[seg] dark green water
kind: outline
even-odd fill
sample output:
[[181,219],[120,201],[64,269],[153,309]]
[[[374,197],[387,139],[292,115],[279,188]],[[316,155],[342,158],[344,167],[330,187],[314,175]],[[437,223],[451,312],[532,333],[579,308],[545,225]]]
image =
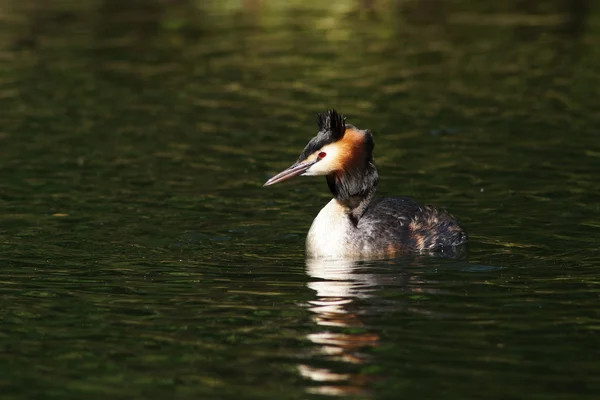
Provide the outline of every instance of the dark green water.
[[[419,1],[377,2],[371,12],[353,1],[293,1],[197,2],[159,0],[58,2],[2,0],[0,4],[0,391],[1,399],[302,399],[354,396],[378,399],[596,399],[600,392],[600,140],[600,10],[591,0],[538,2]],[[467,260],[419,258],[364,263],[306,264],[303,256],[305,235],[316,213],[330,198],[323,180],[306,178],[264,189],[265,179],[292,163],[316,129],[315,114],[332,106],[347,115],[349,123],[374,130],[382,195],[406,195],[446,207],[460,218],[472,236]]]

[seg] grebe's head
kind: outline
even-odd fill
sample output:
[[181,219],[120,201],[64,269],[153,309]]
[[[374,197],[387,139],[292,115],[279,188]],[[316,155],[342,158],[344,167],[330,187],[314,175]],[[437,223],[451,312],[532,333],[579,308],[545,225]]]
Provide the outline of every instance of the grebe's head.
[[334,175],[342,176],[347,173],[358,173],[371,162],[374,145],[371,132],[367,130],[361,130],[351,125],[345,123],[345,117],[332,109],[317,116],[319,131],[308,143],[295,163],[290,167],[269,179],[263,186],[268,186],[299,175],[307,176]]

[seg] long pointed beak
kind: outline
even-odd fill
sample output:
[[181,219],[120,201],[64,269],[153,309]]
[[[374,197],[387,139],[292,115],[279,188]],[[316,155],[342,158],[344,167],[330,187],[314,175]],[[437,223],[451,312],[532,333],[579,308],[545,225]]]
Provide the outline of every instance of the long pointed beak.
[[269,186],[274,184],[291,178],[302,174],[318,161],[318,159],[310,162],[297,163],[269,179],[263,186]]

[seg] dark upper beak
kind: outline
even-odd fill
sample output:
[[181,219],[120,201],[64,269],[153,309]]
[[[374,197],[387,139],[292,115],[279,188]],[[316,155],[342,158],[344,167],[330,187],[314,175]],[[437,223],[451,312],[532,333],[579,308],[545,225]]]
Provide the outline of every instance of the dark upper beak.
[[296,163],[290,167],[269,179],[263,186],[269,186],[274,184],[291,178],[302,174],[314,164],[320,160],[319,159],[309,162],[304,162]]

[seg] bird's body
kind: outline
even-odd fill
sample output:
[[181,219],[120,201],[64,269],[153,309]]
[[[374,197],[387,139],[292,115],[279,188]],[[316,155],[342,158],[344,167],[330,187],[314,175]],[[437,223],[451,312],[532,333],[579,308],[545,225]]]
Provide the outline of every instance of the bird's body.
[[455,219],[445,211],[429,206],[423,206],[411,198],[401,197],[389,197],[385,198],[376,198],[370,202],[365,212],[355,225],[349,216],[350,210],[333,198],[317,215],[309,231],[306,242],[306,249],[309,256],[335,258],[368,256],[382,258],[417,252],[419,253],[454,252],[454,247],[462,245],[466,240],[466,235]]
[[383,258],[412,253],[452,253],[467,241],[467,235],[454,217],[445,211],[428,205],[423,205],[412,199],[404,197],[374,198],[378,179],[378,173],[373,161],[373,138],[370,131],[360,130],[353,126],[345,124],[342,116],[332,110],[319,116],[319,133],[309,143],[295,164],[269,180],[265,185],[270,185],[297,175],[325,175],[330,189],[334,197],[319,213],[313,222],[306,239],[307,256],[315,258]]

